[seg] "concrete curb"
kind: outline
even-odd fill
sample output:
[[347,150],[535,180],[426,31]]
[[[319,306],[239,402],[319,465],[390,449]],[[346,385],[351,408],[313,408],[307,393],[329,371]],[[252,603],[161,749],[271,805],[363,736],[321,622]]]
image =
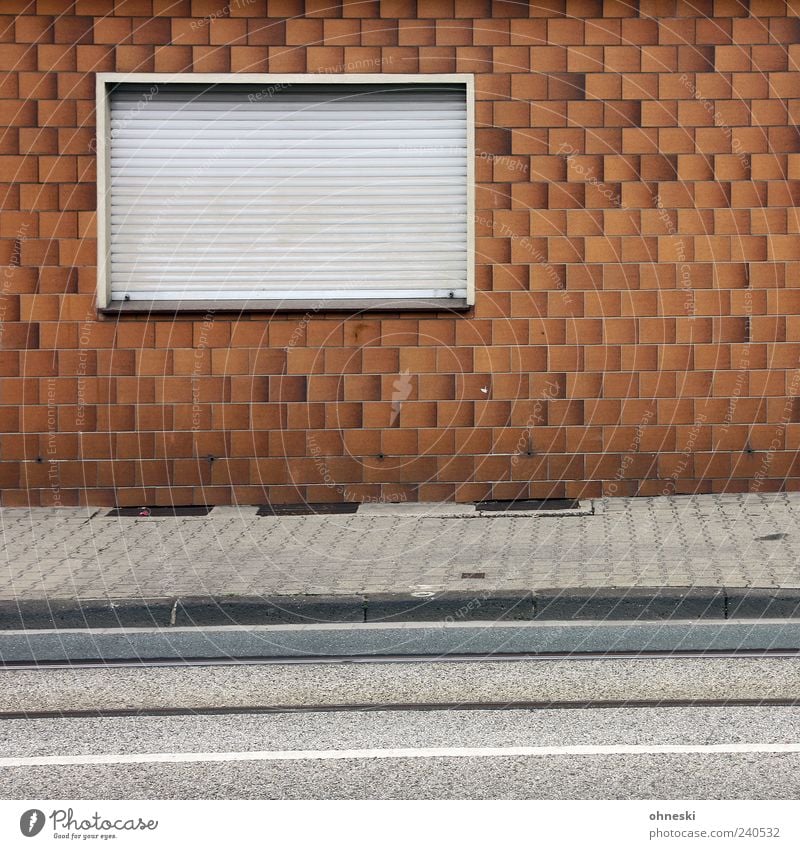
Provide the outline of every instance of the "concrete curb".
[[797,650],[800,645],[800,620],[752,619],[704,621],[675,619],[670,621],[547,621],[346,623],[311,625],[268,625],[204,627],[11,630],[0,632],[0,663],[89,662],[163,661],[252,659],[256,660],[298,658],[307,661],[314,658],[423,657],[481,655],[622,653],[693,651]]
[[601,621],[720,621],[736,619],[800,619],[800,588],[766,588],[679,587],[637,588],[559,588],[530,591],[475,591],[350,595],[177,597],[85,600],[78,599],[0,600],[0,631],[105,628],[147,628],[294,625],[423,622],[547,621],[556,622]]

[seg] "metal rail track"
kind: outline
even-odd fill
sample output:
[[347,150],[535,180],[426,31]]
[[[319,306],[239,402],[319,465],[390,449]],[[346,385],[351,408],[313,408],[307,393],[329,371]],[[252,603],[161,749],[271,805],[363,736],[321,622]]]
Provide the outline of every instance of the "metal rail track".
[[386,664],[399,663],[448,663],[580,660],[620,660],[685,659],[800,658],[800,649],[768,649],[673,650],[632,652],[626,651],[469,654],[413,655],[325,655],[262,657],[255,656],[222,658],[215,657],[168,658],[49,661],[30,662],[26,661],[0,662],[0,671],[75,669],[219,666],[280,665]]
[[518,711],[622,709],[714,707],[800,707],[800,699],[732,699],[701,699],[542,701],[385,703],[387,704],[357,703],[264,706],[260,705],[222,707],[89,709],[54,711],[0,711],[0,722],[8,720],[111,718],[250,715],[276,714],[399,712],[472,711]]
[[[726,699],[614,699],[492,702],[348,703],[293,705],[258,705],[134,708],[59,710],[0,711],[0,722],[9,720],[192,716],[197,715],[219,716],[251,714],[270,714],[413,711],[458,711],[565,710],[631,708],[746,707],[800,707],[800,699],[778,698],[732,698]],[[550,653],[477,655],[473,654],[427,655],[269,657],[118,660],[51,661],[36,663],[21,662],[0,664],[0,672],[31,671],[173,668],[221,666],[324,665],[414,663],[418,664],[496,662],[692,659],[773,659],[800,658],[800,649],[736,650]]]

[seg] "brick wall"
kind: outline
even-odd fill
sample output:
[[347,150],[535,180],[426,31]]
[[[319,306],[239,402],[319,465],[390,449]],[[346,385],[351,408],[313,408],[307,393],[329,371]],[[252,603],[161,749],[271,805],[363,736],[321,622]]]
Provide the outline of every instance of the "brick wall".
[[[4,0],[0,8],[1,185],[0,384],[0,483],[3,504],[161,504],[388,499],[427,500],[798,489],[800,470],[795,451],[800,424],[800,133],[800,26],[797,0],[633,1],[541,0],[537,5],[500,0],[387,0],[333,5],[321,0],[84,0]],[[475,73],[477,91],[477,304],[468,314],[242,315],[102,318],[95,313],[94,72],[109,71]]]

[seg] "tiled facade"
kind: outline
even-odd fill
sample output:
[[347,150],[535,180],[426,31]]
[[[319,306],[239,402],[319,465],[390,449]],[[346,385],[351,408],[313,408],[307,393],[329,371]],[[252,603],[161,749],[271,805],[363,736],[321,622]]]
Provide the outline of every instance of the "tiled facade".
[[[481,0],[389,0],[338,4],[321,0],[2,0],[0,23],[1,150],[0,453],[2,504],[222,504],[234,501],[449,500],[798,489],[800,480],[800,148],[800,4],[783,0],[639,0],[541,0],[535,3]],[[467,313],[242,314],[107,317],[95,312],[94,73],[99,71],[397,73],[475,73],[477,96],[477,305]]]

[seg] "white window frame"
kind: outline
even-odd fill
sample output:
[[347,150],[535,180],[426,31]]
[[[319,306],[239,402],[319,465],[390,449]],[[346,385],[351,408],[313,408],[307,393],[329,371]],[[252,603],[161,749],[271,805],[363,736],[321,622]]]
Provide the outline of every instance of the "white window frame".
[[[375,310],[466,309],[475,304],[475,111],[474,74],[260,74],[238,73],[207,74],[199,73],[115,73],[96,73],[97,235],[97,305],[100,312],[151,312],[262,311],[275,312],[301,309],[330,310]],[[110,87],[121,83],[166,85],[176,83],[273,85],[311,83],[352,84],[429,83],[456,83],[466,85],[467,145],[467,298],[425,298],[376,301],[361,297],[344,300],[295,300],[282,302],[233,300],[195,301],[112,301],[109,257],[110,245]]]

